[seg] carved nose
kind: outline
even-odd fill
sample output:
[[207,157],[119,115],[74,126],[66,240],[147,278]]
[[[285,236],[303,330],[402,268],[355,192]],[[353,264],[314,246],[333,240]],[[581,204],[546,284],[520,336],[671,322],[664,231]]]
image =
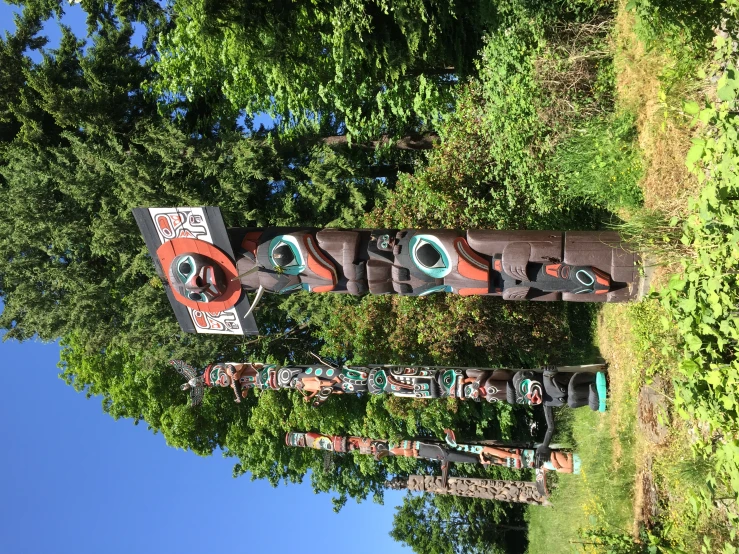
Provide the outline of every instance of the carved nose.
[[204,266],[200,268],[199,272],[193,275],[188,281],[186,285],[188,289],[200,292],[207,288],[209,284],[207,278],[207,273],[210,268],[208,266]]

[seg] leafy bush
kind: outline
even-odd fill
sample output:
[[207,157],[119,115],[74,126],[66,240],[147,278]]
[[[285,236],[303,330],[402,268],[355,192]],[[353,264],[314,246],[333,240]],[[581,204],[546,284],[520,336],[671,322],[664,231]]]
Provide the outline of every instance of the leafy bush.
[[696,56],[705,56],[714,34],[714,29],[720,25],[723,14],[721,3],[713,0],[629,0],[625,8],[637,15],[637,32],[649,48],[688,49]]
[[[703,138],[696,138],[685,162],[703,184],[700,196],[691,202],[691,215],[684,221],[680,241],[692,254],[681,259],[682,275],[673,275],[667,287],[656,295],[668,315],[661,319],[665,327],[675,326],[682,340],[673,352],[682,359],[675,382],[675,409],[678,415],[698,428],[694,448],[699,456],[713,460],[713,466],[705,478],[711,492],[692,499],[695,510],[712,510],[716,494],[727,494],[735,500],[725,515],[735,523],[739,520],[736,503],[739,493],[739,402],[736,391],[739,380],[739,360],[736,355],[739,338],[739,203],[739,178],[735,161],[739,158],[738,114],[739,73],[731,64],[720,70],[723,64],[734,57],[734,42],[718,38],[716,58],[721,75],[717,83],[718,102],[703,107],[695,103],[686,104],[685,111],[707,126]],[[732,14],[736,17],[739,5],[734,2]]]

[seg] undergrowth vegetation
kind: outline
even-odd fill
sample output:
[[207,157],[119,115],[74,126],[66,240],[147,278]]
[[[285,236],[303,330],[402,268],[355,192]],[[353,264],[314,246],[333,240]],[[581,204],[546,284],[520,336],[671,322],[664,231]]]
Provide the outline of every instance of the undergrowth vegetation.
[[[619,418],[614,424],[613,444],[635,435],[636,478],[632,489],[623,492],[634,502],[633,525],[619,525],[619,510],[608,507],[587,525],[579,517],[580,538],[572,538],[572,525],[564,525],[569,544],[547,551],[637,553],[736,552],[739,490],[739,405],[736,391],[739,380],[739,362],[736,356],[738,328],[739,197],[737,115],[739,84],[736,67],[738,2],[649,2],[636,0],[622,6],[634,19],[633,33],[644,48],[639,54],[659,62],[651,67],[659,72],[654,101],[628,102],[639,107],[636,141],[650,146],[636,180],[651,209],[634,211],[630,196],[615,197],[605,189],[590,189],[593,202],[604,202],[613,209],[631,208],[620,227],[647,255],[648,265],[661,265],[654,273],[653,293],[641,303],[623,308],[608,306],[602,311],[601,350],[612,362],[611,385],[617,379],[634,399],[645,384],[666,399],[653,414],[640,396],[629,419]],[[659,134],[666,129],[677,129],[675,143],[690,135],[693,141],[682,152],[684,167],[692,175],[691,198],[686,203],[684,193],[658,181],[651,173],[667,176],[659,148],[665,141]],[[531,552],[536,552],[534,539],[541,533],[551,537],[555,530],[545,516],[532,515]],[[582,479],[568,484],[575,498],[587,493],[602,500],[608,494]],[[644,430],[649,427],[665,429],[665,436],[657,440]],[[588,158],[583,156],[571,169],[587,171]],[[591,167],[599,162],[597,153],[589,159]],[[616,156],[619,148],[607,147],[610,156]],[[630,428],[635,417],[639,419],[639,428]],[[614,329],[622,330],[624,337],[614,337]],[[630,79],[639,69],[627,68]],[[586,183],[598,182],[593,175]],[[561,152],[574,147],[575,140]]]
[[642,163],[640,154],[635,144],[636,136],[636,128],[633,114],[627,112],[588,120],[583,127],[575,130],[573,134],[557,151],[553,162],[565,187],[565,195],[589,199],[594,205],[601,205],[613,212],[623,208],[633,209],[642,206],[643,197],[638,184],[642,175]]

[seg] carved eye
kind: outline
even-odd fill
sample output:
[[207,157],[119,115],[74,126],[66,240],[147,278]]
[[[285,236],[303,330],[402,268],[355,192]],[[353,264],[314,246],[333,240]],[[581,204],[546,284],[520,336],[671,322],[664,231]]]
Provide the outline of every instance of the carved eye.
[[297,275],[306,268],[305,266],[298,241],[294,237],[287,235],[284,235],[273,238],[269,247],[269,254],[270,260],[275,268],[279,268],[285,273],[291,275]]
[[595,281],[594,277],[587,272],[583,270],[578,270],[576,274],[576,278],[577,278],[579,282],[586,286],[592,286]]
[[273,259],[277,265],[283,268],[296,265],[295,255],[290,245],[283,242],[277,245],[272,252]]
[[416,250],[416,258],[420,264],[427,268],[442,268],[446,267],[439,252],[431,243],[425,242],[421,242]]
[[183,282],[187,282],[190,277],[195,270],[195,264],[193,258],[190,256],[186,256],[181,259],[177,265],[177,272],[182,280]]
[[195,292],[192,292],[188,293],[188,298],[195,301],[202,302],[207,302],[207,297],[204,295],[200,293]]
[[435,278],[442,278],[449,274],[451,270],[448,254],[443,244],[436,237],[429,235],[415,235],[410,242],[410,248],[413,261],[419,269],[428,275]]

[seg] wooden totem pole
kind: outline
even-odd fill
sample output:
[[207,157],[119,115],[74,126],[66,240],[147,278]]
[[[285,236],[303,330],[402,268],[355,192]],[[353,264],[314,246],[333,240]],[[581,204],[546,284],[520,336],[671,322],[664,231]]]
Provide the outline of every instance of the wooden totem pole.
[[[605,231],[533,231],[390,229],[226,228],[218,207],[183,207],[179,208],[137,208],[133,212],[183,331],[201,333],[258,334],[252,311],[263,292],[285,294],[301,290],[315,293],[423,295],[441,292],[465,295],[495,296],[507,300],[598,302],[625,302],[638,296],[638,256],[627,249],[618,233]],[[250,309],[246,292],[255,292],[254,302]]]
[[[491,500],[542,505],[548,505],[544,471],[556,471],[562,473],[579,473],[579,457],[568,451],[549,449],[518,448],[486,441],[482,443],[466,444],[457,443],[453,432],[447,430],[446,443],[432,439],[404,440],[398,442],[349,436],[324,435],[311,432],[291,432],[286,435],[286,445],[293,447],[307,448],[338,453],[356,452],[373,456],[378,460],[391,456],[411,457],[441,462],[441,476],[425,475],[412,475],[407,477],[396,477],[385,484],[389,488],[478,498]],[[504,466],[514,469],[535,469],[537,473],[537,482],[495,480],[483,478],[457,477],[448,475],[449,463],[467,463]]]
[[293,389],[299,391],[314,406],[319,406],[333,395],[350,394],[388,394],[396,396],[423,399],[452,398],[463,400],[525,404],[550,408],[564,406],[575,408],[587,405],[593,410],[606,411],[606,382],[603,365],[596,364],[584,366],[548,366],[537,370],[490,368],[388,365],[338,366],[322,362],[310,365],[279,366],[274,364],[250,363],[218,363],[207,366],[202,375],[183,361],[173,359],[170,363],[189,381],[182,388],[191,389],[194,406],[202,397],[204,387],[220,386],[233,388],[237,403],[252,388],[263,390]]
[[443,494],[473,498],[477,498],[504,502],[523,503],[544,506],[551,506],[546,494],[542,492],[537,482],[496,480],[479,478],[455,477],[449,477],[447,481],[438,476],[412,475],[406,478],[396,477],[386,483],[386,487],[397,490],[406,490],[435,494]]
[[313,432],[290,432],[286,434],[285,441],[287,446],[320,450],[338,453],[357,452],[363,455],[370,455],[379,460],[395,456],[415,458],[441,462],[444,474],[450,463],[464,463],[501,466],[519,470],[529,469],[553,471],[561,473],[580,473],[580,460],[578,456],[567,450],[549,448],[537,450],[536,446],[526,447],[519,447],[493,441],[486,441],[470,443],[457,443],[454,433],[450,430],[446,430],[446,442],[433,439],[410,439],[395,441],[348,436],[327,435]]

